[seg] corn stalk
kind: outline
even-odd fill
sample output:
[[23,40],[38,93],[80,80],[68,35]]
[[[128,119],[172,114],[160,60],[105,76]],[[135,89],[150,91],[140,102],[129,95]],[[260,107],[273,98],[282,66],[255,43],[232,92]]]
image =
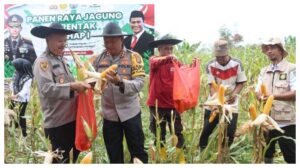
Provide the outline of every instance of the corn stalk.
[[[226,120],[225,119],[223,123],[222,120],[222,116],[223,115],[219,114],[218,135],[218,148],[217,163],[227,163],[229,159],[229,151],[228,142],[227,131],[228,121]],[[219,107],[219,111],[220,111],[224,110],[222,108],[224,107],[220,106]]]

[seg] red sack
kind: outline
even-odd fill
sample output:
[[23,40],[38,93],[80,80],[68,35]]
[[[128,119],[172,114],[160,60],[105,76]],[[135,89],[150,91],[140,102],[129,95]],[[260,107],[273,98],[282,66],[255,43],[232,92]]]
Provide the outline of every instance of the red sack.
[[[95,113],[93,98],[93,89],[89,89],[85,92],[80,92],[78,96],[77,103],[76,125],[76,130],[75,145],[77,150],[82,151],[88,150],[91,146],[92,142],[95,138],[97,134],[97,127]],[[91,139],[89,139],[85,131],[84,124],[88,125],[91,131]]]
[[186,65],[179,67],[177,62],[173,61],[174,69],[174,73],[173,94],[173,99],[175,107],[176,110],[180,113],[182,113],[196,106],[198,102],[198,98],[200,90],[200,77],[199,60],[196,60],[190,67]]

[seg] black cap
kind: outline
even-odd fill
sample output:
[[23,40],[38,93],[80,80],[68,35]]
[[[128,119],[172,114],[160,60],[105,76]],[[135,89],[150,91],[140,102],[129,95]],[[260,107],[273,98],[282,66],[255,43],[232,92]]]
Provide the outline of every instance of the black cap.
[[63,28],[63,27],[60,23],[56,22],[52,23],[49,27],[43,26],[39,26],[35,27],[32,29],[31,30],[31,34],[37,37],[41,38],[45,38],[49,36],[51,34],[56,33],[63,34],[67,35],[77,33],[77,31],[73,30],[68,30]]
[[9,16],[6,21],[6,24],[11,27],[20,27],[23,21],[23,18],[19,15],[15,14],[10,16]]
[[128,34],[123,34],[121,28],[117,24],[113,22],[110,22],[104,27],[102,35],[92,36],[95,37],[106,37],[121,36],[132,36]]
[[156,48],[160,45],[168,44],[175,45],[183,41],[181,40],[175,39],[172,35],[168,34],[166,34],[166,35],[162,37],[158,40],[152,42],[147,45],[150,45],[148,46],[152,48]]

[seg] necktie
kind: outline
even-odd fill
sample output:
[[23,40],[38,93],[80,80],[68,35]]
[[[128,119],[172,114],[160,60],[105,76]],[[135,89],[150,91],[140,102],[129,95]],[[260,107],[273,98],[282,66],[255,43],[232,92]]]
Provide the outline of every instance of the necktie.
[[12,44],[13,42],[13,48],[16,48],[17,41],[13,41]]
[[137,42],[137,37],[135,36],[133,36],[133,40],[130,46],[130,47],[132,50],[135,46]]

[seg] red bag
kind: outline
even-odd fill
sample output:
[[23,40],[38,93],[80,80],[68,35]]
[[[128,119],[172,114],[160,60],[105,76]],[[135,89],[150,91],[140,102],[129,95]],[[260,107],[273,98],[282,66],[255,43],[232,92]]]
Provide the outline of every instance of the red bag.
[[199,60],[197,60],[189,67],[185,65],[179,67],[177,62],[173,61],[174,69],[174,73],[173,94],[173,99],[175,107],[176,110],[180,113],[182,113],[196,106],[198,102],[198,98],[200,90],[200,75]]
[[[88,150],[91,146],[92,142],[95,138],[97,134],[97,127],[95,113],[93,98],[93,89],[89,89],[85,92],[80,92],[78,96],[77,103],[76,125],[76,130],[75,145],[77,150],[82,151]],[[89,139],[86,133],[84,128],[84,124],[88,125],[91,131],[91,139]]]

